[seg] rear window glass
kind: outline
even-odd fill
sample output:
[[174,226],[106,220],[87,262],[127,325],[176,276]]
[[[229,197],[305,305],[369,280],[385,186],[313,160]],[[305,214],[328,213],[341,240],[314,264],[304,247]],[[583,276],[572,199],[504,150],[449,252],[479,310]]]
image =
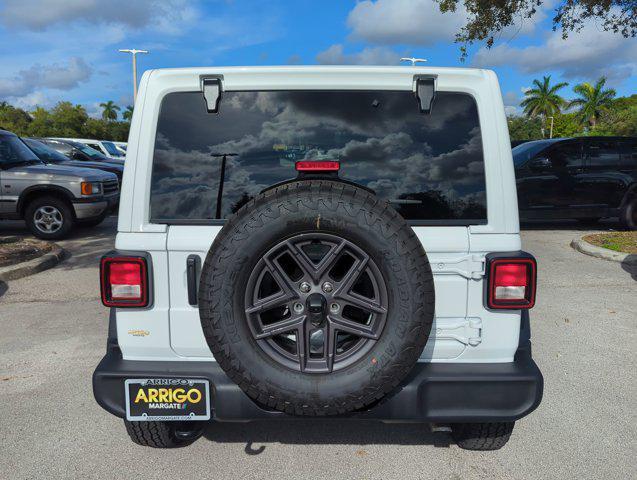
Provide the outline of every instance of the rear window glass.
[[296,176],[294,161],[305,159],[337,160],[341,162],[341,177],[372,189],[382,198],[390,201],[401,215],[411,221],[461,224],[486,223],[486,202],[483,151],[477,108],[472,96],[460,93],[438,92],[430,115],[420,114],[414,93],[403,91],[249,91],[243,92],[224,92],[216,115],[208,113],[201,92],[170,93],[163,99],[157,129],[151,187],[151,221],[162,223],[186,223],[225,219],[265,188]]

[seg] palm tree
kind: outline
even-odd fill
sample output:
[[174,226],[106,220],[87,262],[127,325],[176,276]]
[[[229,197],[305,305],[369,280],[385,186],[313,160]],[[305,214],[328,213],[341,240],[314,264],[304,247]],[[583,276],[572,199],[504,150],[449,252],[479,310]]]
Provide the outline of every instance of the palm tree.
[[103,108],[102,118],[107,121],[117,120],[118,113],[116,112],[120,111],[120,107],[114,104],[114,101],[108,101],[99,105]]
[[123,118],[123,119],[130,122],[132,120],[133,110],[133,106],[128,105],[122,114]]
[[587,82],[576,85],[572,90],[580,96],[570,102],[568,106],[580,106],[578,113],[583,121],[588,121],[591,127],[595,128],[599,115],[604,107],[609,106],[612,100],[616,95],[615,88],[604,89],[606,81],[606,77],[602,77],[593,85]]
[[520,104],[524,109],[525,114],[530,117],[540,116],[544,120],[548,117],[560,112],[561,108],[567,103],[557,92],[569,84],[565,82],[558,83],[554,85],[550,86],[550,75],[544,76],[541,82],[537,79],[532,80],[534,87],[526,91],[525,97]]

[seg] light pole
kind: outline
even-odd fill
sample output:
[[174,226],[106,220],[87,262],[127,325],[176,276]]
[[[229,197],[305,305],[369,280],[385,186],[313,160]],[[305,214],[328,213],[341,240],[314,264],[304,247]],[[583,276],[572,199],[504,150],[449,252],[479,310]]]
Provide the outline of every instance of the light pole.
[[134,97],[134,103],[137,95],[137,68],[136,55],[139,53],[145,54],[150,53],[145,50],[131,49],[119,49],[119,52],[128,53],[132,54],[133,77]]
[[550,118],[551,122],[550,127],[550,134],[549,138],[552,139],[553,131],[554,122],[554,118],[555,117],[551,116],[547,118]]

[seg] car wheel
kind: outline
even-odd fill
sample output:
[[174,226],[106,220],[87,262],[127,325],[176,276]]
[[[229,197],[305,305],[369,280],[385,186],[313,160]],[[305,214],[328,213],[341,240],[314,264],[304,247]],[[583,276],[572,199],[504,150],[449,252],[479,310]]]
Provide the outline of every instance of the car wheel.
[[514,422],[494,422],[492,423],[470,423],[452,424],[452,437],[459,447],[469,450],[479,450],[484,451],[497,450],[503,447],[509,440],[514,427]]
[[423,247],[411,228],[391,206],[364,189],[340,182],[320,180],[301,180],[268,190],[243,206],[226,224],[214,241],[203,266],[199,294],[200,317],[205,337],[220,367],[254,400],[264,406],[291,414],[312,416],[343,414],[368,407],[395,389],[410,372],[420,356],[430,334],[434,311],[433,276]]
[[67,201],[54,197],[45,196],[37,198],[29,203],[25,211],[25,220],[32,233],[39,238],[47,240],[51,240],[60,239],[66,237],[73,227],[75,223],[74,216],[70,205]]
[[194,422],[152,421],[142,422],[124,420],[127,432],[132,441],[139,445],[157,448],[176,448],[188,446],[196,441],[203,433],[206,423],[204,422]]
[[620,222],[623,228],[627,230],[637,230],[637,196],[634,196],[630,199],[629,199],[621,210],[620,215]]

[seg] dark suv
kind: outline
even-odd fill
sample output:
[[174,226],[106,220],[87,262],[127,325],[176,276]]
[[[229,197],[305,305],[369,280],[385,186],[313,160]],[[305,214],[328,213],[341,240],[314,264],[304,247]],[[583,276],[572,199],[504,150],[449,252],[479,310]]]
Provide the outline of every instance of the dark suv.
[[521,220],[548,219],[577,219],[581,221],[592,222],[604,217],[618,217],[625,229],[637,230],[637,137],[580,137],[532,141],[519,145],[512,150],[517,180],[518,200]]

